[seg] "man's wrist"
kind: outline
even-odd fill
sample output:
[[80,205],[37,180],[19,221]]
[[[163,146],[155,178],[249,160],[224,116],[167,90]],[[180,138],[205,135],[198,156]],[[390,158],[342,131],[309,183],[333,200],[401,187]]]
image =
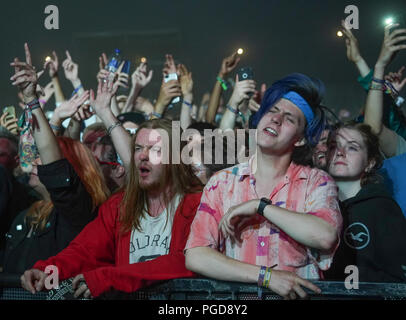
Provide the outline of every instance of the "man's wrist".
[[272,204],[272,201],[269,199],[264,197],[259,200],[259,203],[257,207],[257,213],[262,216],[264,216],[264,211],[266,207]]
[[34,100],[38,100],[38,96],[35,94],[36,95],[24,96],[24,100],[25,104],[27,104],[33,101]]

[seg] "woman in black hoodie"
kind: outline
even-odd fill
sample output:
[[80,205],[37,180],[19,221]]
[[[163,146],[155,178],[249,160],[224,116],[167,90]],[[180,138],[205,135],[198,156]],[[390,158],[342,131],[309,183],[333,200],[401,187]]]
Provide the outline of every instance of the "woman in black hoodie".
[[335,178],[339,191],[340,206],[343,217],[343,232],[340,238],[341,242],[335,255],[333,263],[329,271],[324,274],[327,280],[343,280],[347,277],[346,266],[353,265],[358,267],[359,282],[406,282],[406,221],[399,206],[380,183],[375,173],[382,163],[382,159],[379,149],[378,137],[372,133],[370,126],[364,124],[348,123],[339,127],[330,137],[330,145],[328,171]]

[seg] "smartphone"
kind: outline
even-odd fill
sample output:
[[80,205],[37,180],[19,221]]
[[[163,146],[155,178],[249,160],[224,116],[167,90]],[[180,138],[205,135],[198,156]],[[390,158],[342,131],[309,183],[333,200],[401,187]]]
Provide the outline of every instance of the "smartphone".
[[237,73],[239,81],[249,80],[253,80],[253,71],[251,67],[242,67],[244,68],[240,68]]
[[[249,80],[253,80],[253,71],[251,67],[241,67],[237,72],[239,81]],[[254,94],[252,93],[248,93],[249,97],[250,97]]]
[[13,106],[6,106],[8,107],[4,107],[3,112],[3,114],[7,112],[8,113],[8,117],[12,117],[16,118],[16,116],[15,107]]
[[[131,62],[129,60],[125,60],[124,63],[123,67],[121,71],[123,73],[125,73],[130,76],[130,74]],[[117,95],[128,95],[130,88],[125,88],[120,86],[117,91]]]
[[125,60],[123,67],[121,72],[125,73],[129,75],[130,73],[131,62],[129,60]]
[[[173,73],[165,75],[164,79],[165,83],[166,83],[172,80],[178,80],[178,77],[176,73]],[[178,103],[180,101],[180,97],[176,97],[172,99],[171,104],[176,103]]]

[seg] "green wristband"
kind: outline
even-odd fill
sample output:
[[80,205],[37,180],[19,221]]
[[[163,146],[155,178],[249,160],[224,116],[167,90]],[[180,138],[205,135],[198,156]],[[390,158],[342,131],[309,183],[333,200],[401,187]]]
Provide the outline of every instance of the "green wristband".
[[218,76],[217,77],[216,79],[220,82],[220,83],[224,91],[226,91],[228,88],[226,83],[223,79]]

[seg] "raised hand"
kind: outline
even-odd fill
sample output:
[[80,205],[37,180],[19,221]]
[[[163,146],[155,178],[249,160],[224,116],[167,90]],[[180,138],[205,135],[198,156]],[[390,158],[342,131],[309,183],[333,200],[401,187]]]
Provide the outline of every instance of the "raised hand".
[[24,102],[27,103],[37,98],[36,90],[38,77],[35,69],[32,65],[32,61],[30,52],[27,42],[24,45],[26,60],[25,62],[20,62],[16,57],[13,62],[9,64],[15,68],[15,73],[10,79],[13,85],[18,87],[22,93]]
[[354,63],[356,63],[362,59],[360,52],[357,38],[353,35],[352,31],[346,25],[343,19],[342,21],[342,27],[343,27],[342,31],[344,34],[346,38],[345,40],[347,52],[347,56],[348,60]]
[[96,98],[92,89],[90,92],[90,104],[93,108],[97,115],[101,115],[103,114],[110,109],[110,104],[112,97],[115,93],[112,82],[105,82],[101,81],[98,83],[97,96]]
[[108,63],[108,59],[106,54],[104,53],[103,52],[99,58],[99,70],[105,69],[105,68]]
[[219,76],[223,79],[231,72],[234,70],[240,60],[240,58],[237,53],[238,52],[236,52],[231,55],[223,59],[221,66],[220,73],[219,71]]
[[406,83],[406,76],[404,79],[403,76],[403,71],[405,70],[405,66],[403,66],[396,72],[390,72],[389,74],[385,76],[385,80],[389,81],[392,84],[396,91],[400,92],[403,88]]
[[152,78],[153,74],[153,70],[151,70],[147,71],[147,63],[145,63],[141,62],[139,66],[137,68],[133,73],[131,77],[132,82],[132,86],[135,88],[142,89],[146,87],[150,82]]
[[106,54],[105,53],[101,53],[103,54],[99,57],[99,71],[96,77],[98,81],[99,82],[105,79],[109,76],[109,70],[108,72],[105,68],[108,63],[108,59]]
[[183,96],[187,96],[192,94],[193,86],[193,82],[192,73],[188,71],[188,70],[185,65],[181,64],[179,64],[177,69],[180,76],[180,83]]
[[231,97],[229,103],[230,106],[234,108],[238,108],[239,105],[245,100],[251,99],[250,98],[249,93],[255,93],[255,85],[256,85],[254,80],[247,80],[239,81],[238,76],[237,74],[236,76],[236,80],[234,89]]
[[120,87],[128,88],[129,77],[127,73],[121,72],[124,65],[124,61],[123,61],[117,70],[113,83],[113,91],[116,92],[117,92],[119,86]]
[[90,95],[89,91],[85,91],[81,96],[78,96],[78,94],[73,95],[68,101],[64,101],[59,107],[54,110],[54,114],[60,121],[64,121],[66,119],[71,117],[76,113],[78,112],[79,107],[83,105],[85,101],[89,99],[89,95]]
[[52,58],[44,63],[44,69],[46,69],[49,65],[49,75],[52,79],[53,78],[57,75],[59,63],[58,64],[58,59],[57,55],[55,51],[52,52],[53,58],[52,60]]
[[389,31],[395,27],[400,25],[398,24],[393,24],[385,27],[384,39],[379,57],[376,66],[384,68],[391,62],[399,51],[400,50],[406,49],[406,44],[399,44],[399,42],[406,40],[406,29],[397,29],[391,32]]
[[175,73],[177,73],[177,71],[175,63],[173,58],[171,54],[166,54],[165,57],[166,60],[165,61],[163,70],[162,70],[164,75]]
[[173,98],[177,97],[182,95],[182,92],[180,84],[178,80],[172,80],[166,83],[163,80],[161,86],[159,95],[156,103],[157,107],[158,105],[164,108],[171,102]]
[[78,80],[78,68],[79,70],[78,64],[74,63],[70,55],[69,51],[66,51],[66,55],[67,57],[63,62],[62,66],[64,70],[65,77],[72,82]]

